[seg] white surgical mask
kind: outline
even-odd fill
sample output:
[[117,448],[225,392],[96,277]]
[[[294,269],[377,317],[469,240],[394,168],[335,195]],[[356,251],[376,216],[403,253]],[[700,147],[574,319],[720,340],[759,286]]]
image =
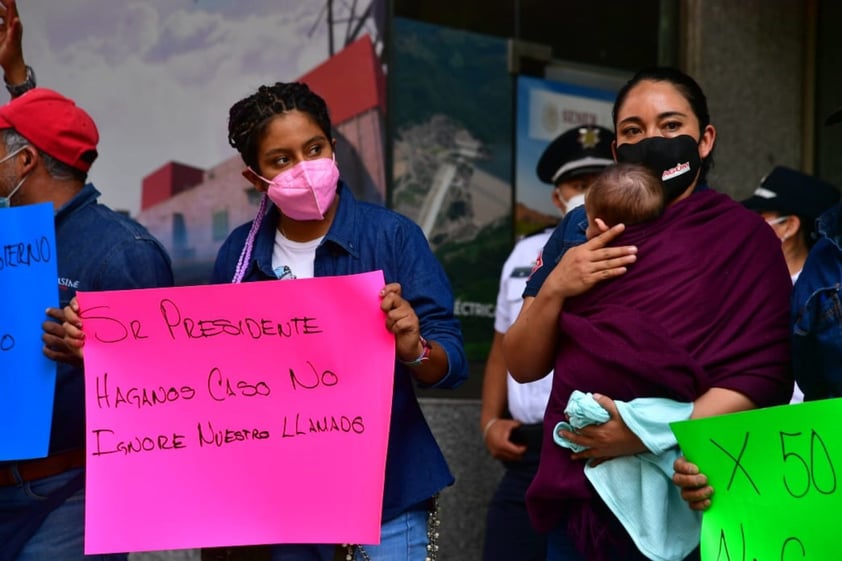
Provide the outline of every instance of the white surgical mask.
[[772,226],[783,223],[784,222],[789,218],[789,215],[784,215],[786,216],[781,216],[773,219],[767,220],[765,221],[771,226]]
[[569,199],[559,198],[564,205],[563,215],[568,213],[577,207],[584,205],[585,199],[585,193],[580,193],[575,195]]
[[[0,197],[0,208],[7,208],[11,207],[11,199],[21,187],[26,177],[24,177],[19,180],[17,184],[8,195],[4,197]],[[24,149],[26,147],[22,146],[10,153],[0,160],[0,164],[4,163],[9,160]]]

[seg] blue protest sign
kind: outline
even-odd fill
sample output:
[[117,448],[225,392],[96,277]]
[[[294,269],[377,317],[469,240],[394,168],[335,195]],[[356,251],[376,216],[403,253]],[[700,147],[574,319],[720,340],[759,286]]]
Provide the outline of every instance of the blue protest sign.
[[0,423],[4,436],[0,440],[0,461],[42,457],[47,455],[49,443],[56,372],[56,364],[42,354],[42,323],[47,319],[45,308],[58,306],[58,284],[53,206],[49,203],[0,209],[0,292],[3,296],[5,310],[0,316]]

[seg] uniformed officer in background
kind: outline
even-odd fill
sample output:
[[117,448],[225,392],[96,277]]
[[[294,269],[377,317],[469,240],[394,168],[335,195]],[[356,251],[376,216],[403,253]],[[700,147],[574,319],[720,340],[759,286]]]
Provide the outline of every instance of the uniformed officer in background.
[[[487,516],[483,556],[483,561],[543,561],[546,556],[546,538],[532,528],[525,505],[525,493],[537,469],[542,437],[542,424],[544,412],[552,384],[552,374],[532,383],[519,384],[507,373],[502,350],[503,336],[518,315],[527,278],[540,259],[540,253],[554,228],[548,228],[524,238],[517,242],[502,269],[495,314],[494,338],[487,359],[484,375],[480,424],[486,446],[493,457],[503,462],[505,472],[489,505]],[[536,171],[540,180],[552,186],[551,200],[562,216],[583,202],[588,187],[599,172],[614,162],[611,147],[614,136],[610,130],[596,125],[573,127],[556,138],[545,150],[539,160]]]

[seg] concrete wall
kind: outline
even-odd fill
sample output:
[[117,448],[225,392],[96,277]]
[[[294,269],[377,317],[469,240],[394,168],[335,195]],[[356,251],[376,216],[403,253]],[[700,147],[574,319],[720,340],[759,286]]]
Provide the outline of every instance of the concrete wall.
[[719,133],[715,148],[715,166],[710,176],[710,185],[739,199],[750,195],[761,179],[777,164],[805,170],[805,136],[812,124],[805,116],[805,77],[813,78],[807,60],[807,13],[809,2],[798,0],[685,0],[685,27],[684,55],[686,71],[698,81],[707,95],[712,123]]
[[[501,464],[492,458],[486,450],[479,425],[480,411],[480,401],[475,400],[425,399],[421,403],[426,417],[441,447],[444,451],[456,480],[454,485],[442,492],[440,499],[441,532],[439,561],[472,561],[481,559],[482,545],[487,505],[503,472]],[[478,372],[471,375],[482,375]]]

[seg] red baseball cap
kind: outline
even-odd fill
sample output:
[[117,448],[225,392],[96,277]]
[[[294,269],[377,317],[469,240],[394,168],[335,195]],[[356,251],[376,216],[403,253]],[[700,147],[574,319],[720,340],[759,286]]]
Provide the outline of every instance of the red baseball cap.
[[52,90],[44,88],[34,88],[0,107],[0,129],[12,128],[37,148],[57,160],[77,169],[87,173],[97,156],[96,148],[99,138],[97,127],[89,114],[77,106],[74,101]]

